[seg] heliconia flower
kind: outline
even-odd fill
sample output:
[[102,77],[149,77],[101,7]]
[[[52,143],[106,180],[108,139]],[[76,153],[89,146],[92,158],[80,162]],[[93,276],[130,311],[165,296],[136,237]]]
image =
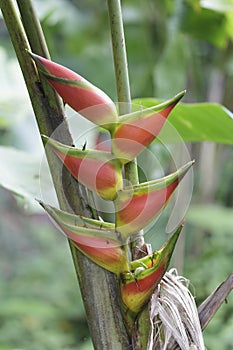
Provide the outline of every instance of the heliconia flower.
[[66,167],[71,174],[81,183],[91,190],[95,192],[104,199],[113,200],[116,198],[118,190],[122,188],[122,167],[120,161],[114,158],[112,153],[94,150],[84,150],[64,145],[53,139],[42,135],[43,140],[50,146]]
[[[142,268],[136,268],[134,272],[123,273],[120,279],[120,283],[121,299],[124,305],[123,308],[124,312],[129,312],[130,317],[136,317],[143,307],[149,300],[167,269],[179,235],[182,229],[181,225],[176,231],[161,248],[160,250],[155,252],[151,255],[142,259],[137,260],[135,264],[145,263],[145,258],[148,263],[148,267]],[[134,262],[131,262],[131,267],[135,267]]]
[[76,215],[70,214],[55,208],[40,201],[39,202],[41,205],[52,218],[53,218],[60,228],[71,241],[81,252],[98,265],[117,275],[124,272],[129,271],[129,263],[126,254],[126,250],[125,250],[120,237],[114,229],[114,225],[110,223],[106,223],[96,220],[89,219]]
[[146,147],[157,137],[170,113],[175,106],[184,95],[185,91],[184,90],[171,99],[161,104],[139,111],[125,115],[119,118],[119,120],[112,134],[112,151],[123,163],[127,163],[140,154],[143,150]]
[[83,116],[91,121],[108,129],[111,129],[113,124],[117,121],[118,117],[115,105],[111,99],[101,90],[95,86],[78,74],[67,68],[35,54],[30,52],[29,53],[35,61],[40,70],[46,77],[50,83],[66,103]]
[[173,173],[160,179],[151,181],[120,190],[114,204],[115,204],[116,220],[116,229],[126,238],[143,228],[155,218],[156,218],[168,202],[177,186],[194,162],[191,161]]

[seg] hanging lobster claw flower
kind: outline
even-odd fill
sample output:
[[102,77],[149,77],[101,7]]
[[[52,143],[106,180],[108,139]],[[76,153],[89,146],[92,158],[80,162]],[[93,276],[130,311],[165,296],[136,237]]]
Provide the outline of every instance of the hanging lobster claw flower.
[[[120,284],[121,297],[123,305],[123,312],[128,313],[130,318],[136,318],[137,314],[141,311],[144,306],[149,300],[167,269],[173,252],[178,238],[183,226],[180,226],[176,231],[161,248],[160,250],[155,252],[147,257],[140,259],[135,262],[131,262],[131,268],[135,269],[134,268],[141,263],[146,265],[145,268],[141,267],[136,268],[133,272],[124,273],[121,275]],[[147,261],[148,265],[144,263]],[[128,321],[127,324],[131,324]]]
[[184,95],[185,91],[184,90],[171,99],[163,103],[150,108],[125,115],[119,118],[119,120],[112,134],[112,151],[123,163],[127,163],[139,155],[157,136],[161,130],[168,116],[172,110]]
[[156,218],[168,202],[177,186],[194,162],[191,161],[173,173],[160,179],[151,181],[120,190],[115,201],[116,223],[116,229],[127,239],[132,234],[143,228],[155,218]]
[[70,214],[55,208],[40,201],[39,202],[40,204],[45,210],[55,221],[65,234],[77,248],[79,250],[91,260],[105,269],[118,275],[129,270],[129,263],[126,256],[126,252],[120,238],[114,229],[114,225],[110,223],[104,223],[100,221],[86,218],[76,215]]
[[118,159],[114,159],[112,153],[93,150],[84,150],[64,145],[53,139],[46,136],[42,135],[43,140],[50,146],[66,167],[71,174],[81,183],[91,190],[95,192],[104,199],[113,200],[116,198],[118,190],[122,188],[122,177],[121,164]]
[[50,83],[66,103],[83,116],[96,124],[100,125],[105,128],[111,129],[113,124],[117,121],[118,117],[115,105],[111,99],[101,90],[76,73],[69,69],[44,58],[33,53],[28,52],[35,61],[40,70],[46,77]]

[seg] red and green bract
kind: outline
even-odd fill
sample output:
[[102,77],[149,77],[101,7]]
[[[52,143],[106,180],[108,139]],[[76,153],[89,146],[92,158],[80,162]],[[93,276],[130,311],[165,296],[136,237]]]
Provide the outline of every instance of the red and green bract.
[[[140,261],[142,265],[146,265],[145,269],[141,270],[139,274],[136,274],[137,269],[132,273],[124,273],[120,281],[121,297],[123,303],[125,307],[125,312],[130,309],[130,316],[134,315],[136,317],[143,307],[149,300],[153,292],[163,276],[167,268],[169,263],[178,238],[182,228],[181,225],[176,231],[162,247],[160,250],[145,258],[137,260],[137,265],[140,265]],[[135,264],[136,263],[132,262],[131,268],[134,268]]]
[[167,118],[174,107],[184,95],[185,92],[183,91],[170,100],[156,106],[119,117],[119,120],[112,133],[112,151],[124,164],[130,161],[140,154],[158,135],[165,123]]
[[47,212],[55,221],[60,228],[71,241],[81,252],[98,265],[117,275],[130,271],[129,262],[126,255],[126,251],[120,237],[115,230],[114,225],[95,220],[84,218],[77,215],[73,215],[57,209],[40,201],[40,203]]
[[46,136],[42,136],[44,141],[60,159],[72,176],[89,189],[104,199],[114,201],[115,215],[115,220],[114,224],[70,214],[40,202],[44,208],[54,220],[70,241],[80,251],[95,263],[105,269],[116,274],[119,282],[120,300],[123,315],[130,334],[137,315],[149,301],[154,291],[167,269],[171,256],[180,233],[181,227],[169,238],[159,251],[135,261],[130,261],[130,255],[128,249],[129,238],[155,219],[168,202],[178,185],[194,162],[188,163],[173,173],[160,179],[151,181],[128,187],[123,187],[123,179],[122,166],[138,156],[159,134],[172,110],[183,96],[184,91],[162,104],[122,116],[118,116],[116,107],[110,98],[103,92],[78,74],[62,66],[37,55],[30,53],[40,71],[63,99],[68,104],[76,111],[96,124],[108,130],[107,134],[111,136],[111,147],[107,153],[101,150],[84,150],[62,144]]
[[130,187],[129,189],[125,188],[118,192],[118,196],[115,201],[116,223],[116,228],[123,236],[127,236],[138,231],[144,227],[159,215],[159,214],[168,202],[177,186],[188,170],[192,166],[193,162],[190,162],[175,172],[161,179],[151,181]]
[[112,153],[94,150],[84,150],[64,145],[50,138],[43,136],[44,141],[49,145],[60,159],[71,174],[80,182],[88,188],[100,195],[103,199],[113,200],[116,198],[118,190],[122,188],[123,184],[122,177],[122,167],[120,161],[111,154]]
[[67,68],[35,54],[33,53],[29,53],[35,61],[38,67],[47,78],[50,83],[66,103],[86,118],[98,125],[111,129],[112,125],[117,122],[118,118],[116,108],[112,100],[101,90],[95,86],[78,74]]

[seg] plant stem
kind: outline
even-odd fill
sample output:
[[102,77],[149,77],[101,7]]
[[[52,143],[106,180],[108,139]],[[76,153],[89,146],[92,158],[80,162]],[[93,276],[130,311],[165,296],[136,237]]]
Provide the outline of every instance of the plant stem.
[[[131,112],[131,98],[129,80],[127,59],[125,41],[123,24],[121,6],[120,0],[108,0],[108,7],[112,40],[112,44],[114,61],[116,82],[117,88],[117,92],[119,107],[119,114],[121,115],[126,114]],[[135,160],[125,165],[125,177],[133,184],[138,184],[138,176],[136,160]]]
[[[117,88],[117,92],[119,107],[119,115],[130,113],[131,111],[131,99],[129,79],[127,59],[125,40],[122,16],[121,5],[120,0],[108,0],[108,7],[112,40],[112,44],[114,61],[116,81]],[[139,182],[138,176],[137,163],[135,158],[134,160],[126,164],[124,168],[125,174],[125,179],[133,185]],[[134,243],[132,249],[132,259],[138,258],[138,252],[144,244],[143,231],[140,231],[137,235]]]
[[127,59],[124,32],[122,16],[121,5],[120,0],[108,0],[108,7],[110,22],[112,41],[113,54],[114,60],[116,81],[117,87],[117,91],[119,106],[119,115],[130,113],[131,111],[131,98],[129,80]]
[[34,53],[40,54],[41,55],[46,58],[50,59],[50,55],[48,49],[42,29],[37,15],[35,9],[31,0],[21,1],[22,0],[17,0],[18,7],[20,11],[22,21],[29,43],[33,49]]
[[[51,135],[55,133],[56,138],[61,142],[72,145],[72,139],[66,122],[64,116],[64,112],[59,98],[51,87],[43,78],[39,82],[37,71],[34,64],[25,49],[34,50],[41,55],[48,55],[47,47],[37,18],[31,0],[18,1],[24,27],[21,23],[13,0],[0,0],[0,4],[2,11],[25,81],[36,117],[39,129],[41,134]],[[129,350],[129,345],[128,340],[117,301],[116,282],[115,276],[92,262],[71,245],[71,249],[75,267],[79,281],[84,303],[86,309],[88,322],[95,349],[112,350]],[[75,180],[69,174],[58,159],[53,153],[46,150],[47,158],[60,205],[63,210],[72,211],[90,216],[91,212],[87,213],[86,204],[86,199],[83,200],[83,193]],[[28,36],[29,41],[24,31],[24,28]]]
[[[115,71],[119,109],[119,115],[126,114],[131,112],[131,99],[128,69],[125,40],[123,24],[121,6],[120,0],[108,0],[108,7],[111,31]],[[135,327],[135,337],[138,338],[138,342],[135,346],[135,350],[142,350],[146,349],[150,326],[150,322],[148,322],[148,308],[147,306],[140,316],[141,321],[138,325],[137,330]],[[148,254],[151,253],[151,247],[144,242],[143,230],[137,233],[135,240],[131,245],[131,254],[133,260]],[[124,168],[126,180],[133,185],[139,182],[137,166],[137,162],[136,159],[126,164]]]

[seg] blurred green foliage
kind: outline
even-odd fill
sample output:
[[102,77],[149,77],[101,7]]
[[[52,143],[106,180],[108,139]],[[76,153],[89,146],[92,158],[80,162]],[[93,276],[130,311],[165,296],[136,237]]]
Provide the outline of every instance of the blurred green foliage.
[[31,349],[35,350],[68,349],[77,349],[88,343],[90,348],[88,328],[85,319],[85,314],[81,298],[75,277],[75,273],[66,238],[59,234],[45,215],[36,215],[29,217],[17,206],[13,198],[5,191],[1,189],[1,220],[0,224],[1,240],[1,251],[0,258],[1,264],[0,287],[0,349]]
[[[2,189],[0,195],[0,306],[0,349],[25,349],[36,350],[71,349],[88,350],[92,349],[81,299],[75,278],[70,255],[66,240],[57,232],[43,214],[29,216],[26,208],[19,208],[12,197]],[[221,95],[221,101],[232,111],[233,53],[232,37],[233,29],[233,5],[231,0],[122,0],[130,75],[132,98],[145,97],[168,98],[187,87],[188,91],[186,100],[191,102],[211,100],[210,92],[214,85],[217,89],[217,100]],[[193,145],[189,148],[197,161],[195,177],[194,205],[187,215],[184,267],[184,275],[191,280],[198,304],[203,300],[225,279],[232,268],[232,245],[233,235],[232,212],[233,197],[232,186],[232,146],[218,145],[216,152],[216,159],[214,167],[205,171],[216,176],[211,206],[201,199],[201,190],[198,185],[201,175],[198,162],[201,151],[200,145]],[[79,73],[101,88],[116,101],[116,90],[106,3],[102,0],[35,0],[36,5],[53,60],[63,64]],[[0,121],[0,145],[13,146],[31,153],[32,158],[41,156],[42,149],[31,108],[3,20],[0,18],[0,60],[1,68]],[[233,350],[233,299],[231,294],[228,304],[222,307],[204,333],[207,348],[214,350]],[[157,231],[162,241],[167,220],[161,219]],[[152,148],[161,155],[162,163],[169,159],[158,146]],[[216,72],[222,77],[222,85],[215,80]],[[13,175],[17,177],[17,166]]]

